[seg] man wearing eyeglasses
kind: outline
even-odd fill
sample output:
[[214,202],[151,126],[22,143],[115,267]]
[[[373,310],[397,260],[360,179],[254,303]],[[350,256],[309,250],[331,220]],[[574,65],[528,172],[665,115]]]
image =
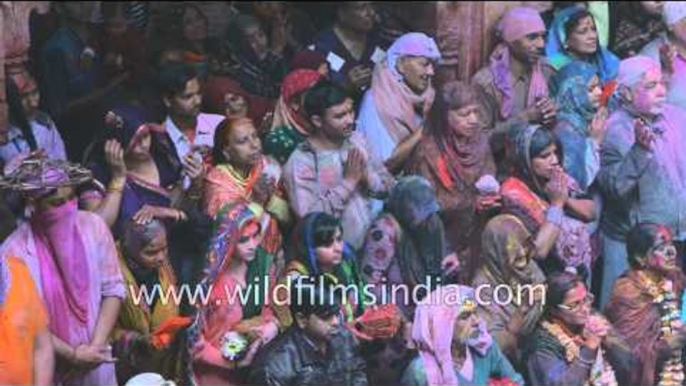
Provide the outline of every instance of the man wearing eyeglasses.
[[574,273],[562,272],[549,275],[544,317],[531,338],[525,353],[530,384],[541,386],[550,385],[575,385],[596,384],[611,385],[626,384],[624,380],[631,368],[632,361],[630,348],[614,333],[614,329],[606,319],[593,311],[592,306],[594,297],[587,289],[581,278]]

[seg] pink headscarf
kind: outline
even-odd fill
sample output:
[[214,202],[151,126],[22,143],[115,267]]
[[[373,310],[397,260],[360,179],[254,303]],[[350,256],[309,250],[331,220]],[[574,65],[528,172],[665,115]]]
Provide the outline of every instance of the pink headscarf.
[[424,34],[415,32],[406,34],[397,39],[388,50],[386,60],[381,61],[375,66],[372,79],[371,93],[380,118],[394,142],[399,143],[417,129],[414,124],[415,111],[420,110],[426,119],[435,98],[435,91],[431,83],[420,96],[409,88],[397,70],[397,62],[401,57],[408,56],[426,57],[438,61],[441,57],[437,45],[433,39]]
[[[83,241],[77,226],[77,218],[78,212],[76,200],[73,199],[66,203],[34,214],[30,221],[35,240],[35,244],[39,262],[43,296],[49,316],[51,332],[67,343],[85,343],[89,342],[88,329],[90,316],[88,311],[89,267]],[[43,178],[52,183],[64,182],[69,178],[64,171],[52,169],[44,173]],[[77,325],[71,324],[72,319],[76,321]]]
[[[416,307],[412,336],[419,349],[429,385],[458,385],[458,379],[454,368],[451,350],[453,333],[455,320],[460,314],[466,300],[474,300],[474,291],[471,287],[456,285],[448,285],[437,289],[429,295]],[[468,342],[468,346],[474,349],[482,355],[486,353],[493,343],[493,339],[487,331],[485,324],[481,320],[479,337]]]
[[[505,43],[510,43],[529,34],[546,31],[545,25],[539,13],[535,9],[527,7],[514,7],[506,12],[498,26],[500,35]],[[513,96],[512,81],[510,70],[510,53],[507,44],[500,43],[494,50],[490,58],[490,67],[496,87],[502,92],[502,98],[501,115],[503,119],[509,118],[512,112],[512,100]],[[527,98],[527,107],[535,104],[537,98],[548,96],[549,92],[546,80],[543,74],[541,60],[533,66]]]

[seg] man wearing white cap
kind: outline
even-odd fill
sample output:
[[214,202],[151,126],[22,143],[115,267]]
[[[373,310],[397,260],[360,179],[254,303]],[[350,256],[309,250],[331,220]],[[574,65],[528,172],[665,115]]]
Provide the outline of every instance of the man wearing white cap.
[[660,62],[663,71],[669,78],[667,89],[667,101],[686,110],[686,1],[666,1],[663,7],[663,19],[667,27],[666,34],[662,35],[649,44],[641,51],[641,55],[647,56],[655,60]]
[[686,119],[686,111],[665,102],[666,93],[659,64],[653,59],[643,56],[636,56],[620,62],[617,91],[620,106],[608,119],[606,136],[601,146],[601,168],[597,178],[604,200],[601,224],[602,255],[604,259],[601,298],[601,306],[606,304],[615,281],[625,270],[629,268],[625,243],[629,230],[639,222],[663,224],[669,227],[677,245],[686,240],[686,153],[682,150],[686,141],[686,130],[682,127]]

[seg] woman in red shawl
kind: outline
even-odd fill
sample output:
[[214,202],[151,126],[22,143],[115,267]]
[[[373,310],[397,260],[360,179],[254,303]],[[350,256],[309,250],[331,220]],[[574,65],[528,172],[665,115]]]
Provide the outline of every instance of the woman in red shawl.
[[478,215],[478,208],[483,204],[488,204],[479,194],[475,184],[480,177],[495,174],[496,169],[489,143],[490,136],[483,126],[480,112],[479,95],[476,89],[462,82],[452,82],[443,86],[438,95],[437,101],[434,109],[432,131],[424,137],[412,155],[406,171],[410,174],[418,174],[428,179],[434,186],[438,200],[442,209],[441,215],[446,225],[446,238],[450,244],[448,249],[456,251],[463,265],[464,280],[470,281],[477,268],[477,263],[480,239],[478,232],[481,225]]
[[292,72],[285,77],[281,87],[281,94],[275,110],[271,131],[266,135],[264,143],[265,154],[272,156],[284,165],[295,149],[308,135],[310,125],[302,106],[305,92],[314,86],[322,77],[320,72],[308,69],[300,69]]
[[[628,384],[653,385],[684,384],[684,359],[682,351],[686,344],[686,330],[680,320],[681,314],[681,305],[680,296],[684,287],[684,276],[677,263],[677,251],[668,228],[662,225],[647,223],[634,226],[627,238],[627,250],[631,269],[617,280],[605,313],[616,329],[622,334],[633,349],[633,355],[638,363],[632,369]],[[669,378],[674,382],[664,382]]]

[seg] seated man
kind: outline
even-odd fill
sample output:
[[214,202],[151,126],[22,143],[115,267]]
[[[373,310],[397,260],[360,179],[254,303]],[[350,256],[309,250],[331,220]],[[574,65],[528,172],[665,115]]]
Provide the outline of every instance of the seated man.
[[307,92],[304,107],[314,130],[307,140],[298,146],[284,167],[284,179],[291,206],[300,219],[311,212],[318,211],[327,213],[342,219],[345,240],[358,250],[361,246],[367,229],[375,217],[373,197],[378,197],[387,193],[394,181],[382,163],[368,150],[363,136],[354,132],[355,116],[352,99],[338,86],[325,82]]
[[291,312],[296,322],[282,335],[265,347],[258,355],[249,378],[250,384],[261,385],[296,385],[300,386],[315,385],[367,385],[365,370],[365,363],[358,351],[358,346],[350,331],[342,327],[341,305],[325,286],[306,284],[296,281],[291,288]]

